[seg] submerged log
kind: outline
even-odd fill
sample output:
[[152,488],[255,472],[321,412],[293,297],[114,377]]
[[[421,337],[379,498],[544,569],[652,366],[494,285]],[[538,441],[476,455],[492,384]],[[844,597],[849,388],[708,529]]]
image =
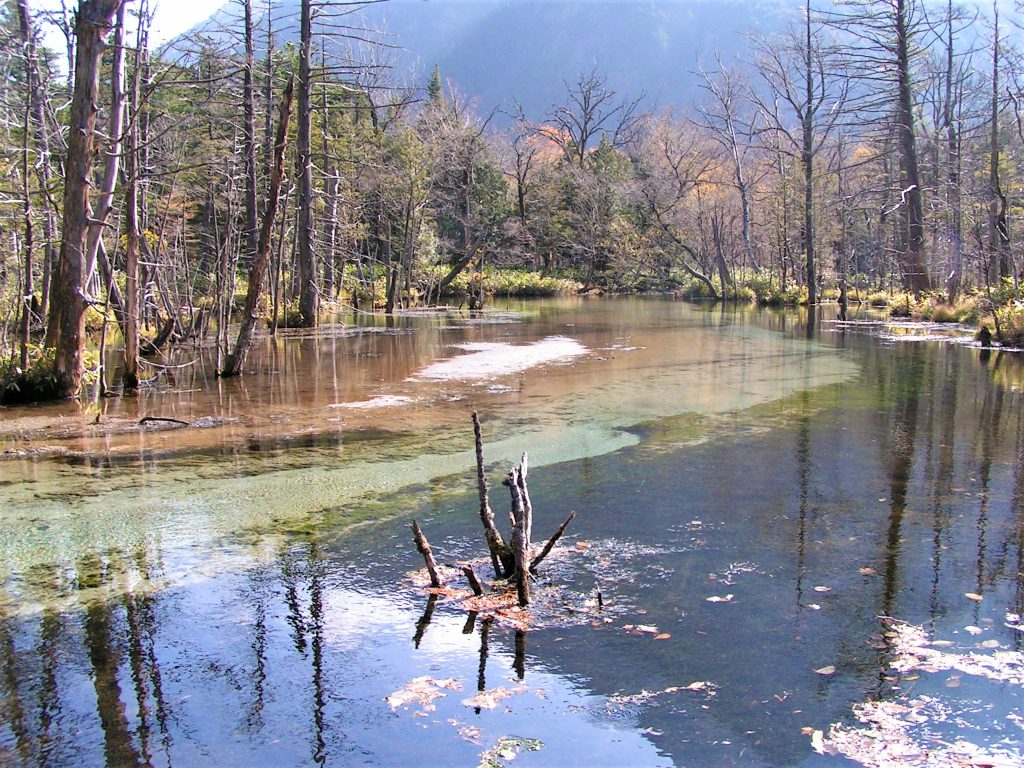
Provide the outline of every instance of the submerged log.
[[430,546],[417,521],[413,520],[411,525],[417,549],[424,559],[430,579],[431,586],[435,588],[440,587],[441,583],[437,571],[437,565]]

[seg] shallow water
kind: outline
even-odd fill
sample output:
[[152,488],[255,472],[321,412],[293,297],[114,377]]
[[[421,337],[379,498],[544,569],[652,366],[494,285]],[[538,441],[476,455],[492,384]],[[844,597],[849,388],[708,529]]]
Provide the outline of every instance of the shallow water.
[[[72,457],[0,461],[0,547],[3,551],[0,635],[0,762],[18,765],[473,765],[504,736],[538,740],[516,765],[842,765],[844,759],[815,754],[809,733],[853,720],[854,704],[932,696],[950,716],[921,726],[921,743],[964,741],[1021,755],[1020,685],[948,671],[896,675],[884,615],[927,627],[949,652],[1018,650],[1024,635],[1008,615],[1024,613],[1024,490],[1020,365],[1010,356],[982,359],[979,350],[935,343],[895,345],[826,321],[810,342],[796,316],[626,299],[521,303],[486,316],[411,314],[389,326],[369,317],[316,341],[299,335],[268,341],[240,382],[217,382],[203,356],[144,397],[107,403],[110,420],[153,415],[213,419],[216,427],[116,435],[49,434],[46,442],[74,450]],[[406,576],[419,565],[405,524],[419,518],[444,563],[480,556],[469,411],[481,412],[492,479],[523,450],[531,452],[530,488],[541,538],[571,510],[579,512],[559,558],[542,568],[542,585],[563,602],[558,621],[526,633],[466,612],[455,599],[432,600]],[[430,706],[391,707],[385,699],[419,676],[453,681]],[[517,370],[482,376],[469,358],[512,346]],[[463,704],[480,689],[509,692],[493,711]],[[55,409],[5,411],[9,420],[47,418]]]

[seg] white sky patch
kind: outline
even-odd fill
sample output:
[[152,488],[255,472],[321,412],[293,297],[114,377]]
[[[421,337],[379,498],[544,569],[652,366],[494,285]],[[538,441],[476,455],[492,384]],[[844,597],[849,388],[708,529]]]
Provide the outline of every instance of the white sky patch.
[[471,343],[454,345],[469,353],[438,361],[422,369],[411,377],[415,379],[481,381],[524,371],[540,365],[566,361],[587,354],[588,349],[573,339],[558,336],[547,338],[530,344],[518,346],[504,343]]

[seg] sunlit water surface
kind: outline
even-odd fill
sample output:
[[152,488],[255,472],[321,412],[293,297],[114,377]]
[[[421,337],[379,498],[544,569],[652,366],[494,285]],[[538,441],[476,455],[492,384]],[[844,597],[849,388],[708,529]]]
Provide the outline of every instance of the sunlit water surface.
[[[566,300],[506,305],[482,316],[455,312],[349,319],[344,327],[264,341],[240,380],[217,381],[207,350],[183,350],[169,373],[141,397],[105,401],[101,421],[130,426],[144,415],[171,417],[199,425],[180,429],[122,428],[109,435],[73,406],[1,410],[8,460],[0,462],[0,763],[18,765],[476,765],[487,759],[519,765],[843,765],[845,758],[815,753],[811,735],[836,723],[857,727],[853,708],[866,702],[927,703],[931,714],[910,736],[923,752],[957,741],[997,755],[1022,755],[1021,684],[951,670],[895,673],[889,617],[925,627],[947,652],[989,655],[1021,650],[1024,597],[1024,488],[1020,365],[1014,358],[942,343],[897,344],[824,319],[810,341],[796,315],[635,300]],[[538,539],[574,510],[578,513],[559,555],[543,568],[538,588],[554,596],[556,618],[524,633],[445,597],[433,600],[408,577],[420,564],[406,524],[418,518],[445,564],[481,557],[470,411],[482,416],[495,506],[503,516],[500,473],[526,449]],[[386,699],[420,677],[435,697],[395,706]],[[58,415],[68,423],[30,444],[16,434]],[[473,707],[476,692],[499,690],[496,708]]]

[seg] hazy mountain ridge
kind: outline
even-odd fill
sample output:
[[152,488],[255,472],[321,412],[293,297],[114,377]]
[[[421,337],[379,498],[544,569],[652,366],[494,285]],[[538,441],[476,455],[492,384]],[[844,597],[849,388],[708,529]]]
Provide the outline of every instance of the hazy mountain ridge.
[[[436,64],[445,80],[476,101],[483,112],[519,101],[531,117],[539,118],[564,99],[565,83],[593,70],[607,77],[610,86],[624,96],[646,95],[646,106],[690,106],[698,93],[698,79],[693,73],[701,61],[711,62],[716,50],[729,65],[750,48],[744,33],[753,30],[768,32],[782,29],[789,20],[799,20],[797,0],[392,0],[367,6],[351,17],[350,22],[383,31],[380,38],[399,48],[390,53],[396,64],[396,79],[423,84]],[[297,38],[297,0],[280,3],[274,13],[278,44]],[[213,17],[214,26],[228,26],[235,11],[221,11]]]

